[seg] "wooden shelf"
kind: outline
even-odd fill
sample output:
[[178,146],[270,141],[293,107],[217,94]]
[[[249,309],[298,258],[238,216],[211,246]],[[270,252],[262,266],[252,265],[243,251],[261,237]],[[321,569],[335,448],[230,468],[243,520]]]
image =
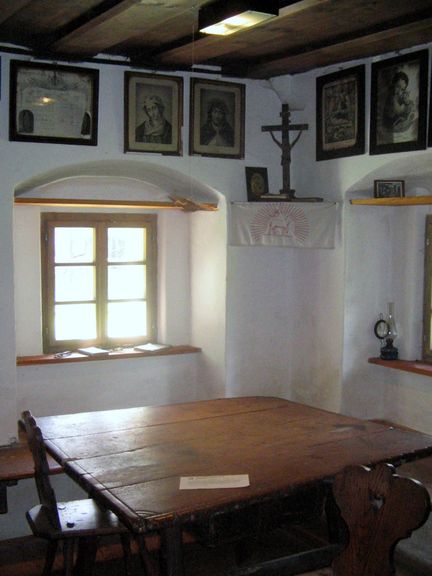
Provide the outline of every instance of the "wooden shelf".
[[130,209],[130,208],[143,209],[163,209],[182,210],[186,212],[201,211],[218,211],[217,204],[211,203],[197,203],[181,198],[175,199],[171,202],[141,201],[123,200],[125,201],[113,200],[68,199],[56,198],[40,198],[16,197],[14,201],[16,205],[50,206],[57,207],[113,208]]
[[365,198],[351,199],[349,203],[356,205],[363,205],[386,206],[400,206],[421,205],[425,205],[432,204],[432,195],[428,196],[423,196],[395,198]]
[[369,363],[379,365],[384,367],[391,368],[418,374],[426,376],[432,377],[432,364],[428,364],[420,361],[394,360],[384,360],[380,358],[369,358],[368,361]]

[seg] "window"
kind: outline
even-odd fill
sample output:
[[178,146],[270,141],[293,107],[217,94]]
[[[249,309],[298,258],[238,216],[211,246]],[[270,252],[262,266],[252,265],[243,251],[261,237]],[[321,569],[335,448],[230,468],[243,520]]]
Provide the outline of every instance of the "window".
[[432,331],[431,327],[432,321],[432,215],[427,215],[426,220],[425,245],[425,258],[424,281],[424,298],[423,321],[423,359],[427,361],[432,361]]
[[42,246],[42,285],[43,341],[44,354],[86,346],[98,346],[107,348],[132,345],[152,340],[156,337],[156,256],[157,244],[156,231],[157,217],[153,215],[111,214],[46,213],[41,216]]

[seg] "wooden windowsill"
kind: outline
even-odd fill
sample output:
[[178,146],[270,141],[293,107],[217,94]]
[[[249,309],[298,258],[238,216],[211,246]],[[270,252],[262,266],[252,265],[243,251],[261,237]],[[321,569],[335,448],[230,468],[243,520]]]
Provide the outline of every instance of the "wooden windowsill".
[[201,348],[185,345],[173,346],[160,350],[152,352],[138,351],[131,348],[127,348],[110,352],[106,355],[102,355],[90,356],[74,352],[66,356],[61,356],[53,354],[45,355],[41,355],[23,356],[17,357],[17,366],[27,366],[45,364],[70,363],[109,360],[138,358],[173,355],[189,354],[201,352]]
[[395,360],[384,360],[380,358],[369,358],[368,361],[369,363],[379,365],[384,367],[391,368],[432,377],[432,365],[424,362],[419,361]]

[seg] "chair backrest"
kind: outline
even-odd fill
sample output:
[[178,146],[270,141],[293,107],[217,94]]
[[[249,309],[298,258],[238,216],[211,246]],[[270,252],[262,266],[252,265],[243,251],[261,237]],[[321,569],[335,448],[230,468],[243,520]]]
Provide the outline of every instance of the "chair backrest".
[[24,411],[22,415],[26,431],[28,444],[32,454],[34,462],[35,479],[40,503],[44,509],[53,527],[59,529],[61,526],[57,506],[57,502],[54,490],[51,484],[49,474],[49,467],[45,445],[44,445],[42,433],[30,411]]
[[347,525],[349,534],[348,546],[334,559],[332,566],[335,576],[390,576],[394,574],[393,557],[394,549],[398,541],[411,535],[412,531],[421,526],[426,520],[430,511],[430,497],[425,487],[415,480],[398,476],[391,465],[381,464],[372,469],[361,466],[349,467],[336,476],[333,487],[334,498]]

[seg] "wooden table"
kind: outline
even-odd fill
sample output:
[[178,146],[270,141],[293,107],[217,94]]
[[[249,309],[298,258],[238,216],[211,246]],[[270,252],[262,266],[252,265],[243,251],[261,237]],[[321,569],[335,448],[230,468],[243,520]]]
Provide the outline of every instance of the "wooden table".
[[[432,454],[432,437],[413,431],[397,429],[383,423],[357,419],[272,397],[243,397],[188,403],[63,415],[37,418],[37,424],[41,427],[48,450],[71,477],[89,493],[115,512],[137,534],[159,529],[166,547],[166,573],[170,576],[182,574],[181,529],[184,523],[224,509],[230,510],[266,499],[289,494],[300,488],[332,477],[347,465],[357,464],[370,465],[383,461],[398,464]],[[179,480],[181,476],[226,475],[248,473],[251,485],[245,488],[201,490],[179,490]]]

